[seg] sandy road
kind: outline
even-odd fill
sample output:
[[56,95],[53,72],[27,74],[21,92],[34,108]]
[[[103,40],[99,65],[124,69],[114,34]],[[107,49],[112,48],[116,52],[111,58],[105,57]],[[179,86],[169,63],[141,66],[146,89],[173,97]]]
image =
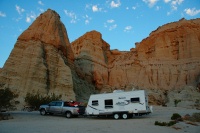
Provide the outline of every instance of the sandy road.
[[196,112],[200,112],[199,110],[191,109],[180,108],[170,107],[154,107],[154,113],[147,116],[138,117],[134,117],[130,119],[124,120],[123,119],[115,120],[111,118],[101,118],[91,117],[87,118],[81,117],[68,119],[63,116],[51,116],[49,115],[45,116],[41,116],[38,111],[30,112],[26,112],[18,111],[10,112],[14,119],[0,121],[0,133],[57,133],[160,133],[158,132],[167,133],[200,133],[200,123],[197,123],[199,126],[190,125],[185,122],[180,122],[175,125],[175,127],[182,128],[177,130],[171,127],[167,127],[155,126],[154,121],[169,122],[171,117],[173,113],[178,113],[182,115],[189,114]]

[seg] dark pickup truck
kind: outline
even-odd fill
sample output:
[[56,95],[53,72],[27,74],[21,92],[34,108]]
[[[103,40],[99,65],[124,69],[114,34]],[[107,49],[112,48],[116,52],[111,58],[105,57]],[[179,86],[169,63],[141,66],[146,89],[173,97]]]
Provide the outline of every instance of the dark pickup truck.
[[71,104],[71,102],[65,101],[53,101],[48,104],[46,105],[41,105],[39,109],[41,115],[46,115],[47,113],[50,114],[59,114],[64,115],[68,118],[70,118],[74,116],[75,117],[81,115],[83,115],[85,112],[85,107],[83,106]]

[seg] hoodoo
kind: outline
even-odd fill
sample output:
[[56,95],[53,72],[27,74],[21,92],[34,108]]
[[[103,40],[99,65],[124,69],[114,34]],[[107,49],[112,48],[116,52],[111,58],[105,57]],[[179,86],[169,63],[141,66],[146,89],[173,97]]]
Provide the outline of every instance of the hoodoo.
[[22,106],[24,103],[24,99],[27,93],[34,93],[38,92],[41,94],[49,94],[53,93],[57,95],[62,95],[63,100],[71,99],[75,99],[75,94],[73,88],[72,71],[71,73],[70,65],[73,63],[74,57],[73,53],[71,49],[66,29],[62,22],[60,20],[60,16],[54,11],[49,9],[43,13],[31,24],[29,28],[22,33],[18,38],[16,43],[10,55],[1,71],[0,75],[0,79],[1,83],[0,88],[9,88],[14,91],[19,95],[18,100]]

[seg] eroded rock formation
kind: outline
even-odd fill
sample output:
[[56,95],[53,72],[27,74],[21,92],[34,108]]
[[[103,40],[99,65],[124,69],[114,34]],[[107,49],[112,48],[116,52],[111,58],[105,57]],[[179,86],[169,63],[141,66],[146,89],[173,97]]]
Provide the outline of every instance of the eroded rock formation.
[[152,32],[149,37],[148,37],[141,42],[136,44],[136,48],[132,48],[130,51],[124,52],[109,49],[109,45],[101,38],[101,34],[95,31],[89,32],[73,42],[72,43],[72,49],[75,54],[75,65],[82,70],[78,74],[84,75],[86,80],[93,81],[100,91],[111,91],[115,89],[122,89],[129,90],[133,88],[140,89],[147,89],[152,94],[151,99],[152,103],[162,104],[162,102],[166,99],[168,92],[175,90],[179,90],[186,86],[191,86],[195,87],[199,81],[200,77],[200,19],[190,20],[181,19],[180,21],[171,23],[158,28],[157,30]]
[[[74,56],[69,41],[66,29],[62,22],[60,20],[60,16],[56,12],[49,9],[44,13],[39,16],[28,29],[23,32],[19,37],[10,55],[0,73],[1,88],[9,88],[19,94],[18,100],[22,106],[24,103],[24,99],[27,93],[34,93],[38,92],[44,95],[53,93],[57,95],[62,95],[62,99],[65,100],[76,99],[74,91],[79,90],[75,87],[82,86],[87,86],[87,84],[79,80],[75,72],[70,68],[73,68]],[[75,85],[73,84],[79,82],[80,83]]]
[[76,59],[75,61],[75,65],[77,69],[77,73],[79,74],[81,78],[95,84],[96,86],[96,88],[101,89],[103,88],[103,85],[108,84],[108,72],[107,67],[108,63],[107,54],[106,52],[109,52],[109,46],[106,42],[102,40],[102,37],[100,33],[96,31],[93,31],[89,32],[84,35],[77,40],[72,43],[72,50],[74,51],[74,55]]
[[54,93],[58,95],[61,94],[63,100],[76,99],[76,100],[87,101],[91,93],[98,92],[110,92],[116,89],[122,89],[126,90],[137,89],[144,89],[148,91],[149,95],[150,103],[155,104],[164,104],[173,105],[173,100],[177,97],[183,99],[186,93],[189,94],[189,100],[192,96],[192,102],[200,100],[198,93],[194,95],[196,84],[200,82],[200,19],[190,20],[181,19],[180,21],[171,23],[160,27],[151,33],[147,38],[136,44],[136,48],[133,48],[129,51],[110,50],[110,45],[102,39],[101,33],[94,31],[88,32],[70,44],[68,39],[67,32],[63,24],[60,20],[60,16],[56,12],[49,9],[38,17],[29,28],[20,35],[11,53],[4,66],[0,71],[0,89],[9,88],[19,94],[18,102],[23,106],[25,94],[39,92],[44,95]]
[[[197,20],[181,20],[178,22],[171,23],[159,28],[155,31],[151,33],[149,37],[145,39],[140,43],[137,44],[135,49],[133,49],[129,52],[122,52],[115,50],[110,50],[108,45],[105,41],[101,39],[101,34],[94,31],[87,33],[72,43],[72,49],[75,54],[75,60],[80,68],[87,69],[84,73],[87,74],[91,73],[91,77],[96,81],[102,81],[103,78],[105,82],[98,82],[101,84],[107,84],[113,87],[121,88],[126,86],[131,83],[135,86],[139,86],[141,88],[163,89],[170,90],[168,89],[178,88],[182,87],[186,85],[194,85],[197,83],[197,79],[200,72],[200,47],[200,30],[199,19]],[[103,71],[105,72],[101,76],[93,74],[92,73],[102,73],[101,67],[103,66],[104,70],[107,69],[107,72]],[[81,62],[86,62],[86,60],[90,62],[86,67],[78,64]]]

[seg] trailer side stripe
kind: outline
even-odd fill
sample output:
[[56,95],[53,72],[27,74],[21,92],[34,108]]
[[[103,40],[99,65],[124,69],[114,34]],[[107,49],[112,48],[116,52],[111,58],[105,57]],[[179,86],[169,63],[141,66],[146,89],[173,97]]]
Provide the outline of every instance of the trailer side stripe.
[[103,111],[98,109],[97,109],[89,105],[87,105],[93,109],[100,111]]

